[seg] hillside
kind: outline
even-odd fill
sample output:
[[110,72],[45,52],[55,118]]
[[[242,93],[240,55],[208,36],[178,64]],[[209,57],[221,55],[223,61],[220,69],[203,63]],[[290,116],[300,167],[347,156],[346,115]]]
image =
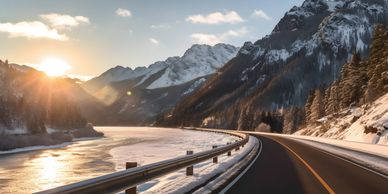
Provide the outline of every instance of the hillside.
[[292,126],[288,131],[296,130],[303,122],[304,106],[310,91],[319,88],[326,88],[340,76],[342,67],[356,51],[362,57],[366,57],[370,51],[368,46],[371,42],[374,28],[378,24],[388,25],[388,1],[360,0],[333,1],[317,0],[306,0],[300,7],[295,6],[287,12],[270,34],[254,43],[247,42],[240,50],[237,56],[229,61],[218,73],[209,78],[203,86],[190,96],[177,105],[175,109],[159,120],[159,124],[167,126],[189,125],[222,128],[228,128],[244,130],[253,130],[263,122],[269,124],[275,132],[283,132],[283,126]]
[[337,114],[331,114],[320,119],[313,125],[309,125],[293,134],[300,135],[312,136],[345,140],[388,145],[388,94],[384,95],[372,103],[364,105],[360,107],[353,107],[342,111]]
[[0,143],[0,150],[35,145],[49,145],[61,143],[65,141],[71,141],[72,137],[95,136],[103,135],[94,131],[91,125],[88,125],[87,121],[81,113],[73,95],[78,94],[78,98],[81,99],[80,93],[76,93],[74,89],[78,86],[73,80],[65,78],[51,78],[42,73],[28,67],[15,64],[9,64],[7,60],[4,62],[0,60],[0,139],[3,139]]
[[374,143],[387,144],[388,124],[388,40],[388,29],[381,25],[376,27],[371,45],[370,55],[362,60],[359,55],[355,54],[350,61],[343,66],[340,77],[325,90],[317,89],[311,92],[305,107],[306,117],[306,127],[300,131],[296,132],[298,134],[317,136]]

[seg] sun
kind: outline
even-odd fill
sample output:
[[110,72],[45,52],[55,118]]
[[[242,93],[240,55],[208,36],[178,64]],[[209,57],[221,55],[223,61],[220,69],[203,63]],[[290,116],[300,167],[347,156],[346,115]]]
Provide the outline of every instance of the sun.
[[66,71],[70,69],[71,67],[67,62],[62,59],[50,57],[51,58],[47,58],[43,59],[39,66],[39,70],[42,71],[49,76],[55,77],[62,76],[66,73]]

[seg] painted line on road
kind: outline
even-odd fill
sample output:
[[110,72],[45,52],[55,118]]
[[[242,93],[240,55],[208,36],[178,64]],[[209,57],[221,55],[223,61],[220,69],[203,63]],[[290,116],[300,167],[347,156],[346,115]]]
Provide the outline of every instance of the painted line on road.
[[319,175],[306,161],[295,152],[289,147],[283,143],[273,138],[270,138],[273,140],[277,142],[294,154],[310,171],[316,178],[324,187],[330,194],[335,194],[335,193],[331,187],[325,182],[323,178],[319,176]]
[[331,153],[328,151],[322,150],[313,146],[306,144],[307,145],[316,150],[329,155],[336,158],[352,164],[363,169],[373,173],[377,175],[381,176],[387,179],[388,179],[388,176],[377,171],[371,169],[367,167],[361,165],[346,158],[342,158],[341,156],[337,156],[336,154]]
[[260,144],[259,145],[260,147],[257,155],[254,159],[249,165],[249,166],[246,167],[243,172],[238,175],[235,179],[224,188],[220,191],[220,194],[224,194],[225,193],[240,179],[250,168],[255,162],[257,158],[258,158],[261,153],[262,149],[262,142],[259,138],[255,137],[256,138],[257,138]]

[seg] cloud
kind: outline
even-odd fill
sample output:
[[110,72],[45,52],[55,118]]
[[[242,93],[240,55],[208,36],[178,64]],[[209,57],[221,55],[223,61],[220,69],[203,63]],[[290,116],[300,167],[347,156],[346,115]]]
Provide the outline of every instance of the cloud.
[[116,14],[119,16],[124,17],[131,17],[132,15],[132,14],[129,10],[121,8],[119,8],[116,10]]
[[166,24],[161,24],[157,25],[151,25],[150,27],[153,29],[167,29],[171,27],[170,25]]
[[186,18],[186,21],[188,21],[192,23],[213,24],[217,24],[224,23],[234,24],[244,22],[244,21],[238,13],[234,11],[228,11],[230,12],[223,13],[219,12],[215,12],[207,15],[203,15],[197,14],[199,15],[193,15]]
[[37,21],[32,21],[34,22],[29,22],[7,23],[0,23],[0,32],[4,32],[9,33],[9,37],[11,38],[16,37],[39,38],[44,38],[62,41],[66,41],[70,39],[64,34],[60,34],[57,29],[53,29],[41,22]]
[[221,34],[212,34],[196,33],[192,34],[191,37],[193,39],[198,43],[203,44],[214,45],[218,43],[222,43],[227,41],[232,37],[241,37],[245,36],[248,32],[248,31],[245,26],[241,28],[236,30],[230,30],[225,32]]
[[44,20],[47,21],[51,24],[51,26],[58,28],[67,28],[76,27],[82,24],[88,24],[90,23],[89,18],[88,18],[84,16],[76,16],[64,15],[55,13],[52,13],[48,14],[44,14],[39,16]]
[[263,10],[254,10],[254,12],[252,14],[253,17],[256,18],[268,20],[271,20],[272,18],[266,14]]
[[149,41],[154,44],[158,45],[160,42],[157,40],[153,38],[149,38]]

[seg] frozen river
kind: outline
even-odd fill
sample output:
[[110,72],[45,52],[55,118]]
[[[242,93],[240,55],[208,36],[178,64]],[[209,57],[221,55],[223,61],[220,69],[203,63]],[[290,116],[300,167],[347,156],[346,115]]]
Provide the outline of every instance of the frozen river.
[[[82,180],[124,169],[126,162],[137,162],[141,165],[147,164],[179,156],[185,154],[187,150],[193,150],[197,152],[210,149],[212,145],[222,145],[229,141],[235,140],[235,137],[214,133],[209,133],[177,129],[134,127],[97,127],[97,130],[104,132],[106,137],[98,139],[83,141],[78,141],[60,148],[34,151],[11,154],[0,155],[0,193],[29,193],[47,189]],[[145,190],[153,185],[147,185],[139,188]]]

